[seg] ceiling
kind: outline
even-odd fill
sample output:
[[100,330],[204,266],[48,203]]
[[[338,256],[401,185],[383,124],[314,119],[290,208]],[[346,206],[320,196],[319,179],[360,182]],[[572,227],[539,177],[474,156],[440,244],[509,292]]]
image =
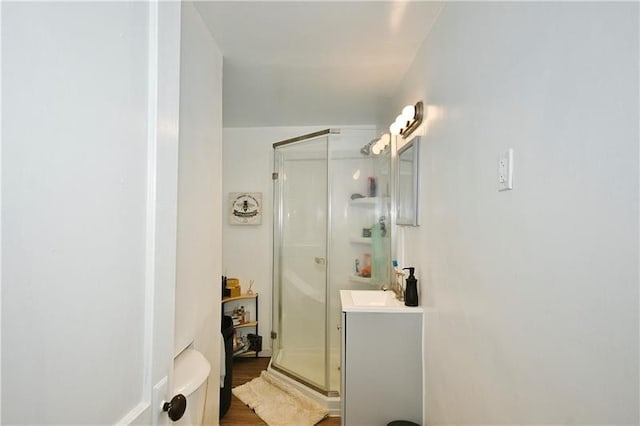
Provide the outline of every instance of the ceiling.
[[225,127],[281,126],[371,124],[377,122],[385,103],[393,94],[436,18],[442,6],[440,2],[396,1],[220,1],[196,2],[196,6],[221,50],[224,58],[223,81],[223,114]]

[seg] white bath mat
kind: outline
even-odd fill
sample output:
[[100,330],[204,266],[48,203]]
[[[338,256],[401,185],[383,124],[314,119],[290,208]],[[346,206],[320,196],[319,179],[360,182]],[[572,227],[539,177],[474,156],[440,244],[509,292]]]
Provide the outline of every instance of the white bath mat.
[[328,415],[328,410],[292,387],[278,379],[266,371],[262,371],[260,377],[254,379],[249,382],[232,389],[233,394],[249,407],[264,421],[270,426],[313,426]]

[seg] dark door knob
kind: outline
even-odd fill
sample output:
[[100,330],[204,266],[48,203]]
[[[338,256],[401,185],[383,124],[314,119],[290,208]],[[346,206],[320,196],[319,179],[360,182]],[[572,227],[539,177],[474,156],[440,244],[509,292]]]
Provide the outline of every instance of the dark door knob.
[[165,402],[163,406],[163,411],[167,412],[169,417],[172,421],[176,421],[182,418],[187,406],[187,401],[184,395],[178,394],[172,398],[170,402]]

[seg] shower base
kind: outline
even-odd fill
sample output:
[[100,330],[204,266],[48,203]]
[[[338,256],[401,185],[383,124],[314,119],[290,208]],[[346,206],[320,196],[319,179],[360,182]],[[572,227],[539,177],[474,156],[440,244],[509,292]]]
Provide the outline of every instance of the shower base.
[[330,366],[336,366],[330,370],[330,390],[328,393],[315,384],[324,382],[324,359],[322,350],[280,350],[276,358],[272,358],[269,364],[268,371],[327,408],[331,416],[340,416],[340,398],[338,390],[340,387],[339,352],[333,350],[330,354],[331,359]]

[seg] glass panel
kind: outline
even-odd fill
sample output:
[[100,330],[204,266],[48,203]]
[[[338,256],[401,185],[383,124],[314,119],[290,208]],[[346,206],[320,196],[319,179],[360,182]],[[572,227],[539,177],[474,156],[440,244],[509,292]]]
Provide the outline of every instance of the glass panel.
[[325,368],[326,305],[327,199],[327,153],[328,135],[316,138],[281,146],[275,150],[277,170],[279,174],[276,184],[276,223],[274,229],[274,328],[278,333],[275,341],[272,365],[285,371],[322,390],[327,390]]
[[[332,136],[329,147],[330,222],[328,286],[329,292],[327,312],[328,318],[327,380],[331,391],[340,391],[340,320],[341,306],[339,296],[339,289],[351,289],[364,290],[379,289],[383,283],[388,283],[388,273],[390,261],[389,231],[374,252],[373,240],[368,232],[384,216],[385,228],[389,229],[387,212],[389,200],[389,158],[388,151],[381,155],[373,155],[370,150],[362,149],[375,135],[374,130],[342,129],[340,136]],[[372,265],[369,274],[363,272],[362,267],[366,257]],[[372,278],[374,268],[381,276]],[[370,185],[371,181],[375,181],[375,192]],[[356,271],[356,260],[359,266]]]

